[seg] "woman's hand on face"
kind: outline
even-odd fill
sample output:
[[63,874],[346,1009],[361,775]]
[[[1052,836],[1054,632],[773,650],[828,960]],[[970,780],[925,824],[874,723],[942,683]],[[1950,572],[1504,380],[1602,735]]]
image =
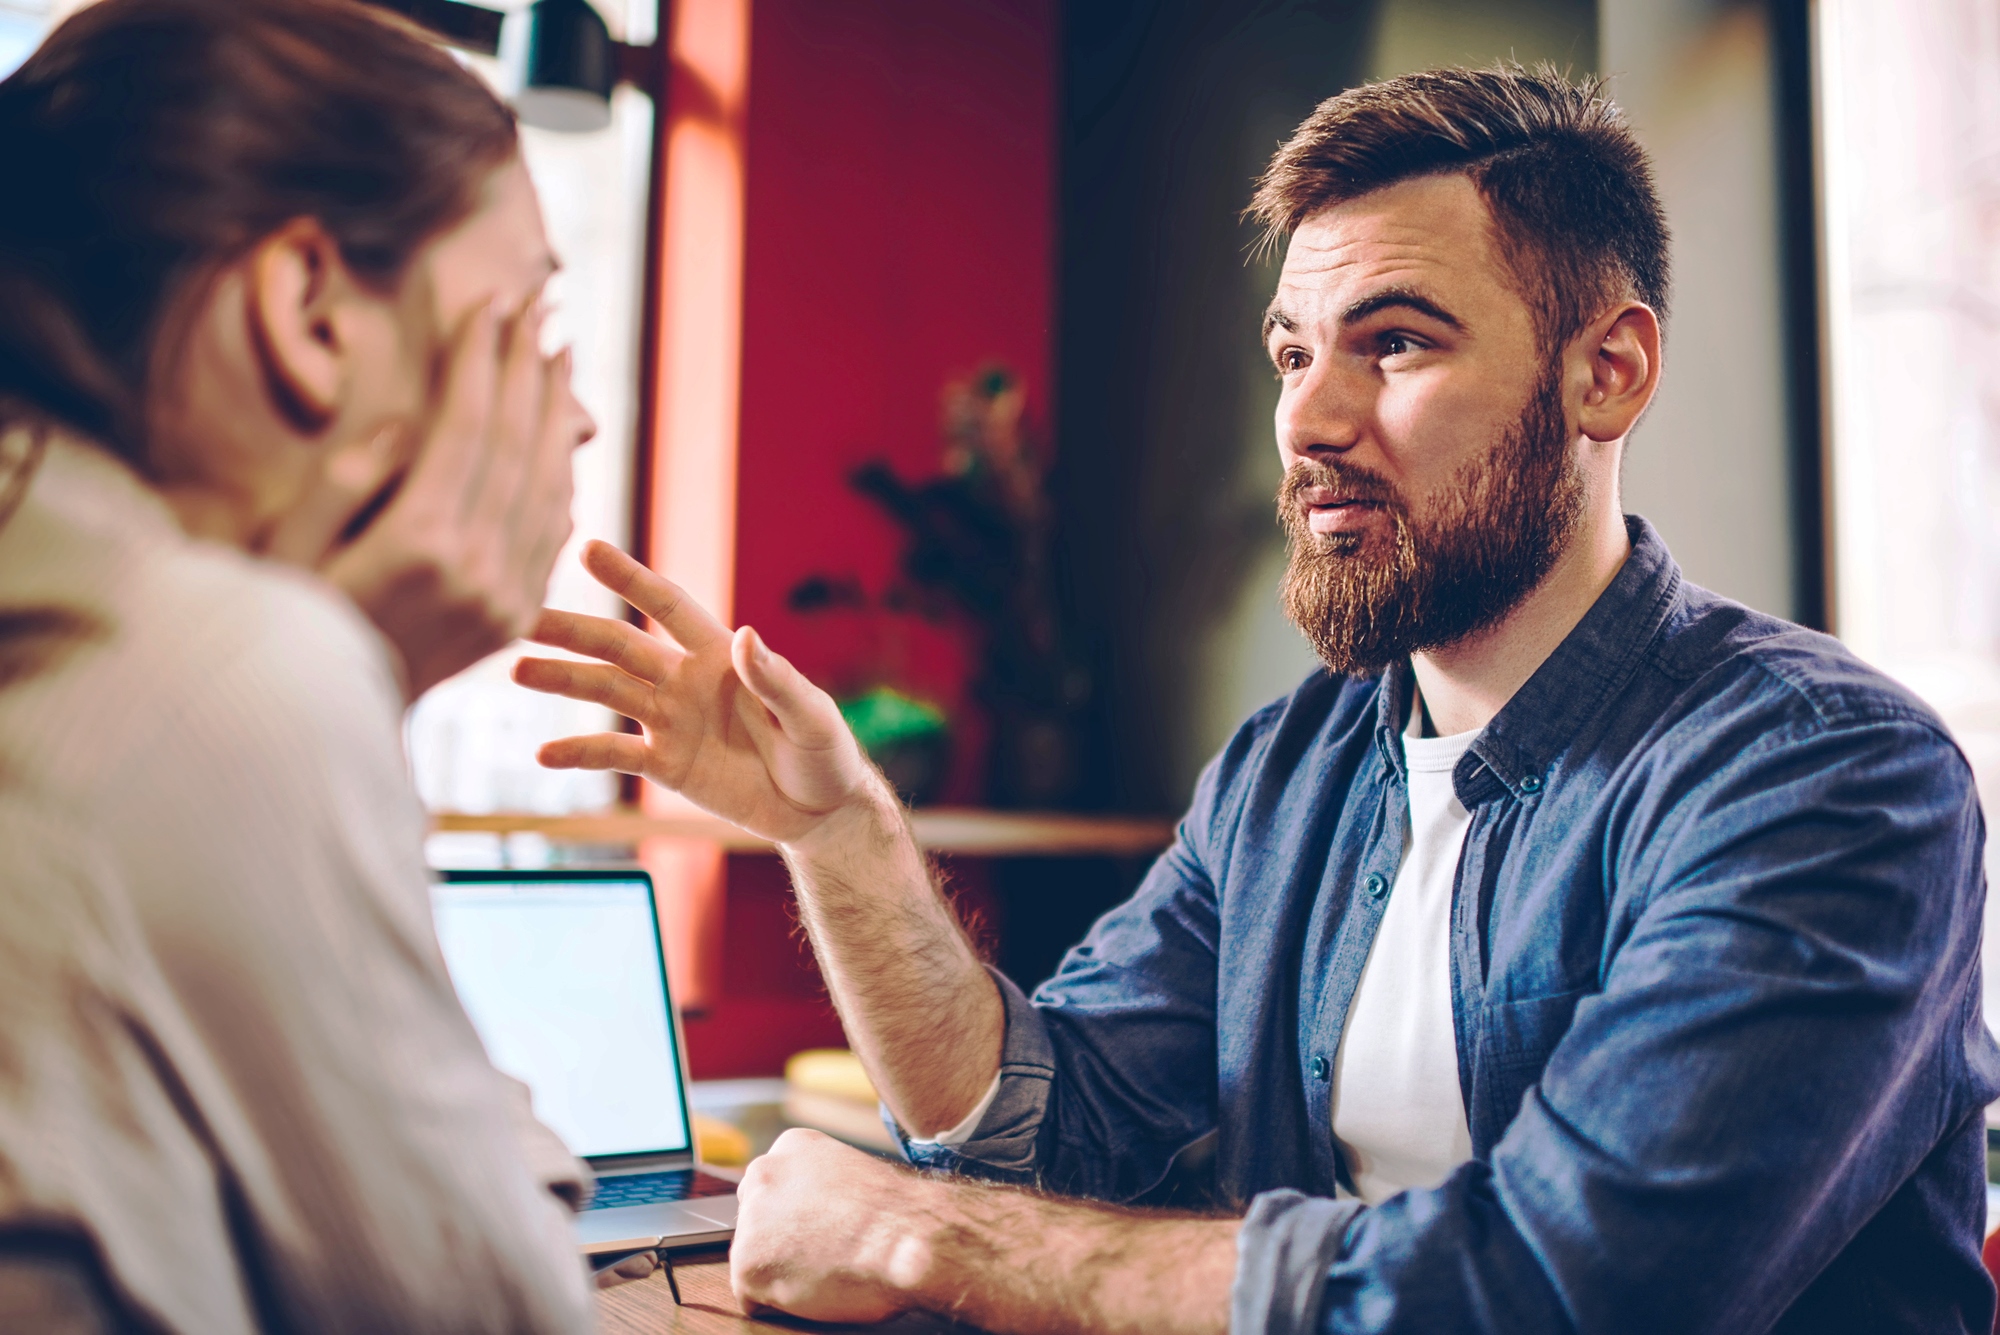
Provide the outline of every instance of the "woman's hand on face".
[[[535,308],[503,321],[489,304],[469,317],[451,346],[439,398],[413,451],[390,432],[328,460],[321,489],[287,521],[271,544],[271,554],[314,567],[351,597],[401,653],[408,699],[504,646],[534,625],[554,563],[571,530],[572,450],[590,435],[588,419],[569,391],[570,354],[544,357],[540,351],[541,315]],[[405,465],[408,472],[360,532],[345,539],[348,529]]]
[[829,696],[745,627],[732,632],[677,587],[608,544],[593,541],[584,548],[583,562],[595,578],[665,629],[669,644],[625,622],[545,609],[528,638],[601,661],[596,663],[524,657],[513,669],[516,682],[532,689],[604,705],[642,725],[645,734],[611,733],[563,739],[542,746],[538,758],[545,767],[619,771],[644,776],[734,824],[779,844],[801,844],[835,812],[865,799],[892,800]]

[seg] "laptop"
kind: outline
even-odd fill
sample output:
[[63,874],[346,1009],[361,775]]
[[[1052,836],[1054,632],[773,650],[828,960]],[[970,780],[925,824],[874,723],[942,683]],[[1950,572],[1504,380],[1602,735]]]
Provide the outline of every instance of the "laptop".
[[698,1170],[687,1102],[683,1045],[666,975],[653,887],[647,874],[639,870],[483,871],[442,871],[431,889],[435,926],[455,988],[495,1066],[529,1086],[537,1114],[598,1174],[596,1192],[575,1221],[583,1252],[594,1255],[726,1241],[733,1235],[737,1206],[734,1184]]

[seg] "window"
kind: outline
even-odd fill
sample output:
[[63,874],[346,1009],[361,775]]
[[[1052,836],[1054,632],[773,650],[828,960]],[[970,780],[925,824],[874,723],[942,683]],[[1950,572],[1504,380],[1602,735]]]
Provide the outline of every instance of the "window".
[[[1909,685],[1944,715],[1973,763],[1989,808],[2000,794],[2000,9],[1989,0],[1820,0],[1816,10],[1825,248],[1833,604],[1835,630],[1855,651]],[[1987,1016],[2000,1019],[2000,961],[1988,956]],[[1988,949],[2000,948],[2000,925],[1988,920]]]

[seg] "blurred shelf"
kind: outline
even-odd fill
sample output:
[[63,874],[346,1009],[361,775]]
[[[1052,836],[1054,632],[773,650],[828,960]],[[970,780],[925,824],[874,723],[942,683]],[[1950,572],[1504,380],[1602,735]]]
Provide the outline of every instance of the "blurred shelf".
[[[1141,856],[1156,853],[1172,842],[1175,822],[1165,818],[992,811],[966,808],[927,808],[912,813],[917,842],[928,851],[946,854],[989,856],[1084,855]],[[689,807],[660,815],[625,807],[599,813],[567,815],[433,813],[431,829],[435,832],[533,833],[557,843],[630,844],[653,838],[681,839],[719,845],[732,851],[769,851],[771,844],[711,815]]]

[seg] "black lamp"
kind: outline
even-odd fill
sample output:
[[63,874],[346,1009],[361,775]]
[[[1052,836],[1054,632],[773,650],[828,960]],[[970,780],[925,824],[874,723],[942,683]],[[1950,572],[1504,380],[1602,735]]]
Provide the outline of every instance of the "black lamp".
[[613,41],[603,18],[587,0],[534,0],[523,19],[527,28],[522,85],[513,103],[523,123],[560,131],[580,132],[602,129],[610,123],[610,98],[618,76],[617,44]]

